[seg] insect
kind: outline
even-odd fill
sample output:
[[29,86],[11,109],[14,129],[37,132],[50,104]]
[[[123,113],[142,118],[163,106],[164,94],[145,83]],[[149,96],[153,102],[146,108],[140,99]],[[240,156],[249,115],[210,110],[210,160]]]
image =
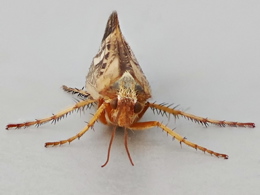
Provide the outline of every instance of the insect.
[[131,164],[134,165],[132,158],[128,149],[128,129],[134,130],[145,130],[154,127],[158,127],[180,142],[198,150],[226,159],[228,159],[228,155],[213,151],[189,141],[162,123],[157,121],[153,121],[139,122],[139,120],[150,107],[156,114],[168,115],[172,115],[177,118],[181,116],[206,126],[210,123],[223,127],[225,126],[240,127],[255,127],[255,124],[250,122],[246,123],[214,120],[193,115],[171,107],[171,105],[154,103],[147,101],[151,96],[151,90],[149,84],[130,47],[123,36],[120,28],[117,13],[113,12],[110,16],[107,23],[100,49],[94,58],[90,67],[86,80],[85,90],[63,86],[63,89],[67,92],[80,95],[83,98],[73,106],[56,114],[49,117],[33,121],[15,124],[7,124],[6,129],[28,127],[34,125],[39,126],[44,123],[51,122],[55,123],[64,117],[76,110],[82,110],[96,104],[97,110],[86,126],[77,134],[65,140],[45,143],[45,147],[61,145],[69,143],[82,136],[93,126],[98,119],[104,124],[113,126],[113,130],[108,148],[107,158],[102,167],[106,166],[109,161],[111,147],[118,126],[124,128],[124,143],[127,154]]

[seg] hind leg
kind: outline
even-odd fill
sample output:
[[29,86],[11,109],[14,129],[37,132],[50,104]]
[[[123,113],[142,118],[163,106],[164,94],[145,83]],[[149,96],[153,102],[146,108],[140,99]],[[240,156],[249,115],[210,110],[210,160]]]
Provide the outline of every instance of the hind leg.
[[67,93],[77,94],[79,96],[85,97],[86,98],[90,96],[91,95],[82,89],[72,88],[71,88],[64,85],[62,87],[64,91],[69,92]]

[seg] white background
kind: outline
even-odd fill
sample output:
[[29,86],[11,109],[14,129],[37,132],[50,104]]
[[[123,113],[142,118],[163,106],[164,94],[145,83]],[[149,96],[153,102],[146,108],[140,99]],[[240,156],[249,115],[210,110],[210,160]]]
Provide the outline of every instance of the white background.
[[[259,67],[260,63],[260,0],[221,0],[117,1],[94,1],[72,0],[62,1],[0,0],[0,7],[0,89],[1,93],[0,120],[0,194],[7,194],[183,194],[260,194],[260,131],[258,127],[260,119]],[[141,132],[129,132],[129,147],[135,166],[130,165],[123,143],[123,133],[118,130],[112,147],[110,163],[104,168],[99,167],[105,162],[111,129],[99,123],[95,125],[94,131],[87,132],[80,140],[65,146],[45,149],[43,146],[46,141],[55,141],[67,138],[79,132],[86,124],[94,110],[87,111],[83,114],[75,113],[55,125],[45,124],[39,128],[33,127],[22,130],[5,130],[5,124],[28,121],[48,116],[74,104],[72,97],[60,89],[62,84],[80,88],[84,86],[85,78],[93,57],[97,53],[104,31],[107,20],[113,9],[118,11],[122,31],[135,54],[152,87],[153,95],[152,101],[180,104],[179,108],[188,112],[202,116],[217,119],[256,123],[256,128],[220,128],[212,125],[207,128],[183,119],[178,120],[163,118],[148,111],[142,120],[159,120],[194,142],[215,151],[229,154],[230,160],[223,160],[185,146],[181,148],[179,144],[157,128]]]

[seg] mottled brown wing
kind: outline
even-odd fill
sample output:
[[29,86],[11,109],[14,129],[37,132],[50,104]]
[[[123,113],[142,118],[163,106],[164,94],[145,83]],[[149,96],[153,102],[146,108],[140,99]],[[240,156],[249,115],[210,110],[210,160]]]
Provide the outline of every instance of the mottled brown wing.
[[87,76],[86,85],[87,90],[95,100],[101,96],[111,98],[117,94],[115,88],[113,92],[113,85],[125,72],[129,72],[139,85],[138,90],[139,95],[142,96],[142,99],[147,99],[151,96],[151,92],[149,84],[130,47],[124,38],[121,32],[118,19],[116,12],[113,12],[110,16],[108,20],[106,28],[98,54],[94,57]]

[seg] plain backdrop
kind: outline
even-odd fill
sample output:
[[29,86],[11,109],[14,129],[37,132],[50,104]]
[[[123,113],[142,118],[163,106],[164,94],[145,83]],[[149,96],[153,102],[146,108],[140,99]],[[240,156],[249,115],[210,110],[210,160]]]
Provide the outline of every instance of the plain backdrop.
[[[260,131],[259,127],[260,107],[260,0],[212,0],[124,1],[44,0],[0,0],[0,119],[0,194],[53,194],[57,195],[84,194],[227,194],[260,194]],[[84,86],[86,76],[93,57],[98,51],[108,17],[113,10],[117,10],[123,34],[130,45],[150,83],[153,94],[151,101],[173,103],[180,109],[201,116],[215,119],[257,123],[255,128],[221,128],[211,125],[207,128],[184,119],[165,118],[148,111],[142,120],[159,120],[189,140],[215,151],[228,154],[229,160],[213,157],[174,141],[158,128],[140,132],[129,131],[129,147],[135,166],[131,166],[124,148],[123,132],[118,130],[112,148],[110,161],[105,168],[100,167],[105,161],[112,128],[98,123],[80,139],[68,145],[47,149],[43,147],[45,142],[65,139],[78,133],[86,124],[96,110],[88,110],[83,113],[74,113],[55,125],[48,123],[38,128],[34,127],[18,130],[5,131],[6,124],[23,122],[49,116],[74,104],[74,98],[61,90],[62,84],[79,88]]]

